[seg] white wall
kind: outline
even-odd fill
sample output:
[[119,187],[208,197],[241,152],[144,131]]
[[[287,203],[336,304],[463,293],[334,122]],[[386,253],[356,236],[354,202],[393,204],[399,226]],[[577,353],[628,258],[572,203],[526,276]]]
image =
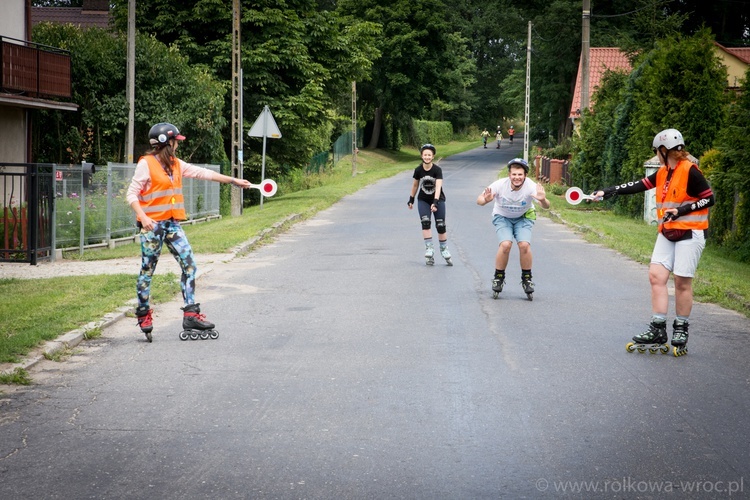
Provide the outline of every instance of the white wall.
[[14,38],[20,40],[26,40],[25,4],[27,0],[0,0],[0,36]]
[[23,109],[14,107],[0,106],[0,162],[15,163],[22,163],[27,161],[25,156],[26,150],[26,127],[25,112]]

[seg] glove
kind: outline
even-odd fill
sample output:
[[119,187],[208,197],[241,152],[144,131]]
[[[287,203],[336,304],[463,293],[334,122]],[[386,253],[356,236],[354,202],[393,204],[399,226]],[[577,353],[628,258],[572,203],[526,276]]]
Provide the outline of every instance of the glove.
[[409,205],[413,205],[415,200],[414,196],[410,196],[407,204]]

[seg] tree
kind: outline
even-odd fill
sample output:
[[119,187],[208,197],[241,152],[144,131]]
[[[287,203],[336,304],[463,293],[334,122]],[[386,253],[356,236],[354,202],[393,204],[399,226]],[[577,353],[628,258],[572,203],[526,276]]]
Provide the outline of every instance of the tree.
[[[241,8],[241,24],[245,130],[266,105],[270,106],[284,137],[283,141],[271,141],[267,144],[268,172],[282,174],[293,168],[303,166],[313,154],[329,149],[335,118],[335,104],[341,94],[349,94],[351,81],[365,79],[372,61],[377,55],[373,41],[378,32],[374,24],[355,21],[346,22],[333,10],[320,8],[316,0],[289,0],[281,3],[269,0],[255,1],[243,0]],[[137,5],[137,29],[142,33],[149,33],[161,42],[174,47],[187,56],[190,64],[204,64],[213,75],[228,84],[231,80],[232,0],[138,0]],[[249,171],[259,172],[262,143],[255,139],[245,139],[245,166]],[[115,0],[115,25],[123,31],[126,25],[127,1]],[[223,107],[226,124],[231,114],[231,104],[228,97]],[[224,126],[225,150],[230,150],[228,129]]]
[[[680,36],[659,40],[653,50],[638,57],[633,71],[620,86],[597,93],[594,115],[584,116],[584,122],[594,120],[593,124],[582,124],[582,140],[577,142],[578,146],[573,167],[574,171],[584,173],[592,180],[596,180],[596,173],[592,171],[592,160],[599,157],[601,171],[598,180],[607,185],[640,179],[644,176],[643,163],[653,155],[651,148],[653,136],[662,129],[675,128],[681,131],[686,141],[686,149],[698,158],[710,148],[725,119],[725,97],[726,71],[715,53],[712,38],[707,29],[693,36]],[[637,217],[642,211],[642,196],[616,198],[616,207]],[[605,142],[589,140],[606,136]],[[600,117],[600,112],[609,115]]]
[[741,261],[750,263],[750,239],[746,238],[750,230],[750,177],[747,173],[747,165],[750,165],[750,68],[745,74],[743,86],[736,100],[730,104],[725,127],[721,129],[714,144],[720,153],[715,165],[706,172],[716,196],[717,204],[711,210],[711,234],[727,247],[735,251]]
[[[37,162],[78,163],[85,159],[99,164],[109,161],[121,161],[124,154],[124,133],[127,122],[127,105],[125,95],[125,72],[126,50],[124,38],[97,28],[81,29],[71,25],[41,23],[34,27],[34,42],[62,48],[71,51],[72,100],[79,105],[79,112],[37,111],[32,149]],[[225,124],[222,112],[225,88],[203,68],[189,66],[185,58],[175,48],[169,48],[149,36],[140,36],[137,42],[136,61],[136,79],[137,97],[135,119],[136,140],[140,142],[141,153],[147,148],[147,133],[153,122],[168,121],[175,123],[190,140],[180,155],[199,162],[220,162],[225,159],[220,130]]]
[[448,9],[442,0],[397,0],[387,3],[370,0],[342,0],[337,3],[339,11],[348,18],[364,19],[382,25],[382,35],[376,42],[382,57],[373,65],[371,81],[361,87],[361,98],[369,103],[374,115],[374,124],[370,147],[378,146],[381,116],[388,125],[389,146],[398,149],[400,132],[409,128],[411,118],[442,117],[466,123],[472,100],[469,88],[474,79],[474,66],[468,50],[468,44],[459,27],[449,21]]

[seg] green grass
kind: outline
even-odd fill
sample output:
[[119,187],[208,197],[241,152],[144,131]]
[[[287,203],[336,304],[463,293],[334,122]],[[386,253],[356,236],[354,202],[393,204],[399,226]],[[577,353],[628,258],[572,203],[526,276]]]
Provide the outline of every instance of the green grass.
[[[132,275],[105,275],[32,280],[0,279],[0,318],[7,318],[0,325],[0,362],[15,362],[41,343],[102,317],[106,313],[117,309],[135,297],[135,282],[136,266]],[[410,147],[396,153],[381,151],[361,151],[358,160],[358,175],[352,176],[351,159],[343,159],[335,169],[309,182],[316,187],[300,191],[285,193],[282,181],[277,195],[264,201],[263,209],[257,206],[246,208],[242,215],[184,227],[196,253],[224,253],[258,235],[264,230],[294,214],[307,218],[330,206],[343,197],[379,180],[414,168],[419,161],[419,151]],[[657,230],[640,221],[617,216],[597,205],[595,210],[589,205],[570,206],[566,203],[560,187],[550,187],[548,194],[552,204],[551,211],[540,210],[541,214],[566,223],[581,233],[590,241],[610,247],[639,262],[648,263]],[[695,281],[695,295],[697,300],[716,303],[750,317],[750,266],[731,260],[719,249],[709,245],[703,255]],[[140,255],[140,245],[128,244],[117,248],[85,251],[83,258],[76,253],[64,257],[73,259],[96,260],[130,257],[136,262]],[[171,300],[179,293],[178,276],[168,275],[172,278],[154,280],[152,296],[155,303]],[[439,158],[477,147],[480,142],[456,142],[439,148]],[[23,381],[24,377],[5,374],[0,383],[9,380]]]
[[[80,327],[90,322],[100,320],[103,315],[122,306],[135,296],[135,273],[130,275],[71,276],[47,279],[0,279],[0,317],[5,318],[0,325],[0,363],[13,363],[44,341],[55,339],[62,334]],[[169,300],[180,292],[179,278],[172,273],[166,273],[165,279],[153,280],[152,297],[155,303]]]

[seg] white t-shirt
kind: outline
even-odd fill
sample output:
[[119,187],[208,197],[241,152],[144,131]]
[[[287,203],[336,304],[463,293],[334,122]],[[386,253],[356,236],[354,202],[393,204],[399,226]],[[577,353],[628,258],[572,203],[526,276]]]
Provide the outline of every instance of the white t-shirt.
[[520,189],[516,191],[512,190],[510,180],[508,177],[498,180],[494,182],[489,186],[494,197],[493,215],[499,215],[509,218],[517,218],[523,216],[527,211],[532,209],[534,199],[532,195],[536,194],[537,187],[535,182],[526,178]]

